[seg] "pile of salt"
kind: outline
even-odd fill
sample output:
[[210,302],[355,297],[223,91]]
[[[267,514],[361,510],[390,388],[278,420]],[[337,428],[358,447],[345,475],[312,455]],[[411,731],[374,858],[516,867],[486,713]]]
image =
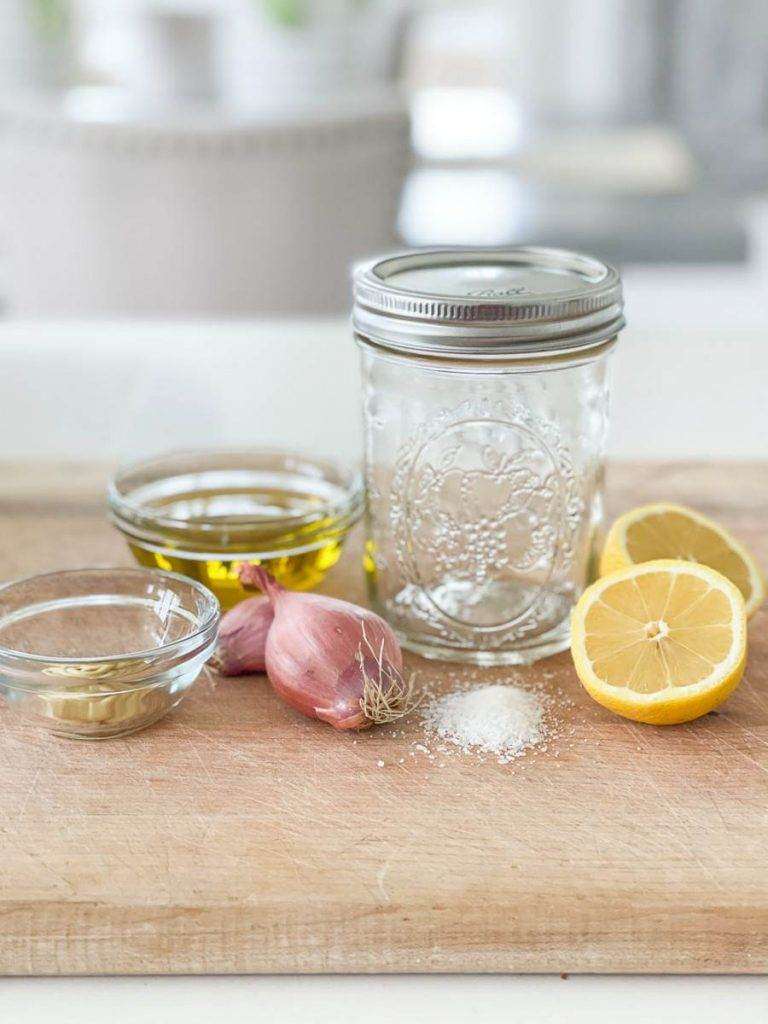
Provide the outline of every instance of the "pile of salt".
[[433,700],[422,711],[425,729],[458,746],[466,753],[476,750],[496,755],[500,763],[507,763],[543,741],[546,734],[543,704],[537,695],[514,686],[495,684],[448,694]]

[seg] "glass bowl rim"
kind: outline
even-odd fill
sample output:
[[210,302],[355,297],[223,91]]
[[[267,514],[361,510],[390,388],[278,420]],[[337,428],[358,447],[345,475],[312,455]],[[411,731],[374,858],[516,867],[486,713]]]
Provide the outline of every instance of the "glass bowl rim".
[[[258,526],[282,525],[295,527],[314,522],[329,515],[338,517],[341,526],[344,517],[349,517],[349,526],[356,522],[362,511],[364,484],[361,470],[343,463],[286,448],[250,446],[227,446],[223,447],[180,449],[171,450],[119,466],[110,478],[107,489],[108,502],[114,523],[121,529],[126,522],[135,525],[143,523],[180,531],[193,529],[212,533],[225,530],[229,534],[251,529],[254,521],[226,524],[214,521],[191,522],[186,518],[159,514],[153,508],[141,502],[133,501],[120,490],[121,480],[129,474],[178,459],[197,457],[203,459],[231,456],[255,459],[272,456],[284,459],[295,459],[324,471],[331,469],[339,475],[345,495],[336,502],[331,502],[316,510],[258,519]],[[167,477],[179,474],[168,472]],[[163,479],[159,473],[157,479]]]
[[[185,585],[205,600],[205,613],[194,630],[185,636],[153,648],[115,654],[80,656],[62,656],[37,654],[15,650],[0,643],[0,658],[16,662],[27,662],[39,665],[101,664],[142,658],[155,660],[178,650],[188,654],[188,649],[194,650],[197,641],[212,633],[211,640],[215,639],[221,612],[218,600],[212,592],[202,584],[181,574],[164,570],[125,566],[110,567],[106,566],[57,570],[14,579],[0,585],[0,597],[13,588],[22,584],[85,574],[96,576],[120,574],[151,579],[169,579]],[[11,688],[18,688],[14,683]]]

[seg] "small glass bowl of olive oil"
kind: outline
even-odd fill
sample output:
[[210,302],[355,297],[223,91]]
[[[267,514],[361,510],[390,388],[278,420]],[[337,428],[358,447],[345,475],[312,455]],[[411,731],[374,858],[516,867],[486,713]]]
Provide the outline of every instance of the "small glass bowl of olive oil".
[[317,585],[339,558],[346,535],[362,514],[363,490],[361,475],[322,460],[282,451],[246,448],[172,453],[122,468],[111,482],[108,496],[112,521],[125,537],[139,564],[179,573],[205,584],[217,597],[226,610],[251,593],[241,585],[238,572],[244,563],[260,564],[288,589],[310,589]]

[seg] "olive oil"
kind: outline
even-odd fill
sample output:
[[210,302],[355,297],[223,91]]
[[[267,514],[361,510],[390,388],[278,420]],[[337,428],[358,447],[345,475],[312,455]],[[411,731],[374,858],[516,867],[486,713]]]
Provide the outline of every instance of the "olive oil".
[[338,561],[342,548],[341,540],[324,543],[320,548],[306,552],[259,559],[196,559],[185,554],[175,555],[144,549],[137,544],[129,542],[129,546],[138,563],[144,566],[176,572],[201,582],[215,594],[225,611],[247,596],[253,596],[253,590],[244,588],[239,580],[238,570],[246,562],[262,565],[280,583],[288,589],[301,590],[311,589],[320,583],[328,570]]
[[361,493],[317,471],[309,473],[305,464],[263,468],[213,467],[144,479],[121,495],[121,505],[110,494],[113,516],[140,565],[181,573],[209,587],[226,610],[254,591],[241,585],[238,571],[245,562],[262,565],[285,587],[300,590],[314,588],[339,558],[347,531],[360,514]]

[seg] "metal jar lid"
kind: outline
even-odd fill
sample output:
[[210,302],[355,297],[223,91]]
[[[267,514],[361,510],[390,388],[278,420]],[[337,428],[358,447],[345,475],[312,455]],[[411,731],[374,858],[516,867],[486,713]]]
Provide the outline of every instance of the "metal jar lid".
[[405,353],[448,358],[493,359],[578,353],[606,344],[624,325],[621,281],[617,270],[594,258],[564,250],[534,247],[504,249],[452,248],[413,251],[377,258],[355,267],[353,326],[365,339],[389,349]]

